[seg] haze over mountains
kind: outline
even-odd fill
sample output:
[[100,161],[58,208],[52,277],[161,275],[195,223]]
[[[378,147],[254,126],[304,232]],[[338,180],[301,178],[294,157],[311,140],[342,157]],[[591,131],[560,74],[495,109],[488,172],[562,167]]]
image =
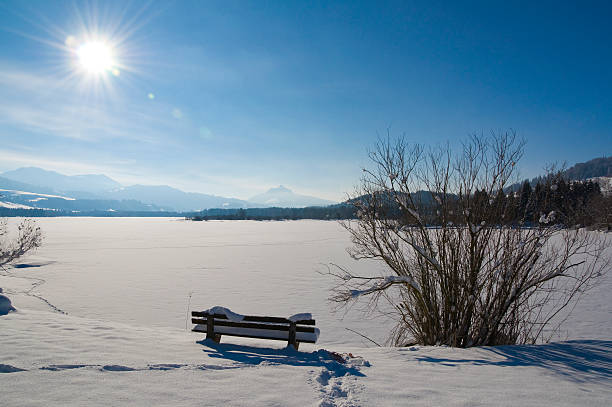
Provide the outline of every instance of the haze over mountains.
[[45,208],[78,211],[106,210],[117,211],[175,211],[179,212],[194,211],[211,208],[244,208],[278,206],[289,207],[322,206],[333,204],[334,202],[295,193],[284,187],[273,188],[248,200],[243,200],[199,193],[187,192],[165,185],[138,185],[124,186],[103,174],[93,174],[69,176],[35,167],[26,167],[0,174],[0,193],[6,208],[9,203],[20,205],[19,207]]
[[[334,205],[335,202],[295,193],[282,185],[274,188],[245,200],[200,193],[187,192],[165,185],[138,185],[124,186],[103,174],[93,174],[69,176],[35,167],[26,167],[0,174],[0,208],[15,209],[49,209],[67,212],[117,211],[128,212],[193,212],[212,208],[229,209],[264,208],[268,207],[297,208]],[[591,179],[599,183],[602,191],[606,195],[612,193],[612,157],[600,157],[587,162],[574,165],[565,172],[567,177],[572,180]]]

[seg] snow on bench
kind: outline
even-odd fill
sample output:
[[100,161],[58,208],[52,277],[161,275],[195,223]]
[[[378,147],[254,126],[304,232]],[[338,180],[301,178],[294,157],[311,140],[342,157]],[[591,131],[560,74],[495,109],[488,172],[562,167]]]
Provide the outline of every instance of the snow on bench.
[[206,333],[206,338],[219,343],[222,335],[263,339],[279,340],[286,341],[297,350],[301,342],[316,343],[320,330],[314,327],[315,321],[309,313],[296,314],[287,318],[260,316],[249,316],[237,314],[226,308],[216,306],[206,311],[192,311],[192,323],[196,324],[192,331]]

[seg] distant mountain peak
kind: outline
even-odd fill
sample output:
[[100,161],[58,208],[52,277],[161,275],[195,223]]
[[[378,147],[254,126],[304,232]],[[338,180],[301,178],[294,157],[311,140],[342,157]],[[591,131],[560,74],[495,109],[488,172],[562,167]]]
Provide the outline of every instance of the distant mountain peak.
[[269,189],[267,192],[268,193],[292,193],[292,191],[284,186],[282,185],[277,186],[279,187],[274,187]]
[[287,207],[325,206],[336,203],[334,202],[310,196],[296,194],[290,189],[282,185],[278,185],[280,186],[271,188],[264,193],[253,196],[248,200],[253,203],[266,206]]
[[[284,185],[270,188],[267,192],[255,196],[248,201],[199,193],[187,192],[165,185],[138,185],[124,186],[103,174],[67,175],[34,167],[25,167],[0,174],[0,187],[6,190],[23,191],[41,194],[66,196],[78,200],[70,207],[86,210],[107,210],[110,204],[115,205],[118,209],[145,210],[191,211],[212,208],[284,207],[328,206],[336,202],[295,193]],[[29,201],[12,202],[29,206]]]

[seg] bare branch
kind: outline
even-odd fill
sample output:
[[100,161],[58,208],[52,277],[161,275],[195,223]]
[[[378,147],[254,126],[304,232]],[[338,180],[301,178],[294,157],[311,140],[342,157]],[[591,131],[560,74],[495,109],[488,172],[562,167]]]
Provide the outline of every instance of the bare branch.
[[522,156],[525,143],[511,131],[488,136],[474,135],[465,140],[458,154],[453,153],[448,145],[427,149],[419,145],[410,145],[404,137],[380,139],[371,152],[372,168],[364,169],[361,186],[352,197],[358,219],[341,223],[349,233],[353,245],[348,251],[353,258],[380,261],[388,270],[377,276],[359,276],[337,266],[327,272],[339,283],[332,289],[330,300],[337,304],[348,304],[363,300],[370,309],[376,309],[381,299],[391,304],[396,314],[397,325],[391,334],[394,344],[419,343],[429,345],[467,346],[533,342],[544,339],[544,329],[573,306],[582,293],[592,287],[605,272],[609,261],[604,255],[606,238],[577,229],[568,229],[553,224],[557,214],[550,211],[539,216],[540,222],[528,224],[532,204],[527,200],[505,191],[509,184],[516,181],[517,164]]

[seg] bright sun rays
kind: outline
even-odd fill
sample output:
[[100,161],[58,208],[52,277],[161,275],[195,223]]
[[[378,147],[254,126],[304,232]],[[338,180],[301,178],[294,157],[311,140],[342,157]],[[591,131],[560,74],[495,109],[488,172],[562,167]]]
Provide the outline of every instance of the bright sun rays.
[[86,73],[97,75],[107,72],[112,72],[114,64],[115,64],[112,50],[110,46],[100,41],[93,41],[82,44],[76,51],[80,65]]
[[[143,73],[139,68],[145,64],[149,54],[145,43],[139,33],[140,29],[147,24],[152,16],[147,10],[149,6],[125,5],[104,6],[96,3],[86,3],[67,10],[68,17],[60,24],[34,12],[30,15],[22,16],[34,29],[34,33],[28,33],[28,37],[48,47],[41,56],[40,72],[56,79],[57,88],[67,89],[71,87],[83,97],[99,100],[105,97],[119,97],[123,88],[135,86],[142,77]],[[143,97],[151,90],[147,89]]]
[[[56,89],[72,89],[86,101],[93,100],[98,102],[110,96],[116,100],[123,95],[122,89],[132,88],[141,84],[146,75],[141,69],[150,62],[151,52],[140,30],[155,16],[150,9],[150,4],[120,3],[113,4],[85,2],[66,9],[67,17],[59,23],[34,10],[18,16],[31,25],[31,33],[16,33],[45,45],[37,67],[42,75],[54,79],[54,86],[46,90],[48,95],[57,94]],[[152,100],[150,88],[142,91],[143,97]]]
[[108,86],[109,76],[119,76],[122,68],[118,54],[118,47],[110,41],[97,36],[85,35],[83,40],[79,41],[75,36],[68,36],[65,42],[65,45],[70,55],[72,71],[72,75],[81,77],[81,81],[88,81],[93,80],[97,82],[105,82]]
[[65,74],[66,81],[75,83],[80,91],[86,94],[99,96],[108,95],[115,95],[119,87],[126,84],[118,82],[120,73],[131,70],[123,61],[126,49],[125,42],[119,41],[110,34],[99,34],[95,32],[87,32],[85,28],[80,36],[66,35],[63,46]]

